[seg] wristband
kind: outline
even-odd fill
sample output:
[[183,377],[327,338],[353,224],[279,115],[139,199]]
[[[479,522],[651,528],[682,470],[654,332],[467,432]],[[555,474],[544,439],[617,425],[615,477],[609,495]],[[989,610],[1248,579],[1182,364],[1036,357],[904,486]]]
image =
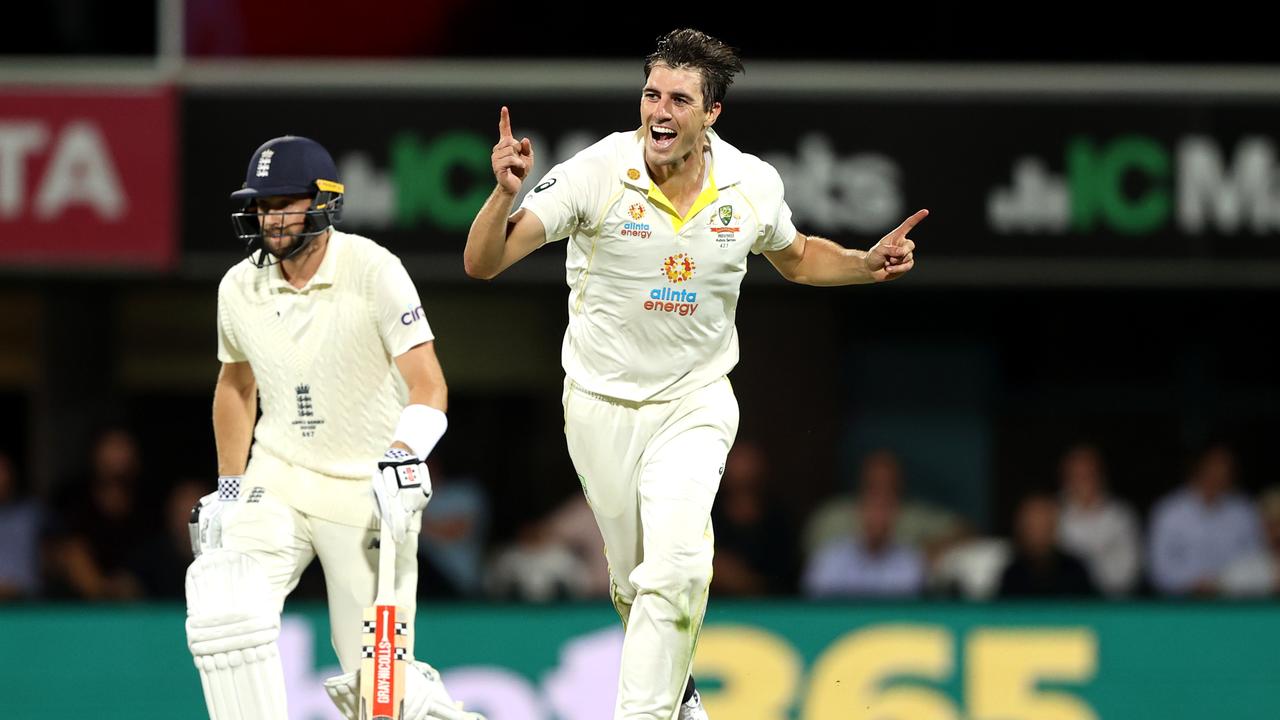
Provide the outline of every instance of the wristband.
[[238,500],[240,492],[240,488],[243,477],[242,475],[223,475],[218,477],[218,501],[234,501]]
[[402,443],[421,459],[425,460],[447,429],[448,422],[445,413],[435,408],[421,404],[412,404],[405,407],[400,417],[394,436],[394,440]]

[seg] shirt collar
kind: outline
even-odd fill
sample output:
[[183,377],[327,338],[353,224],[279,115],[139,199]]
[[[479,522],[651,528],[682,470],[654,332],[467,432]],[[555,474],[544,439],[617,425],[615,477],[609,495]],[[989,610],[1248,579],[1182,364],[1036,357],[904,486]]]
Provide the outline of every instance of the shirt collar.
[[[742,153],[721,139],[715,131],[709,128],[706,133],[712,159],[712,167],[709,177],[715,182],[716,189],[723,189],[739,183],[742,177]],[[624,155],[625,160],[620,168],[620,175],[622,182],[647,193],[652,183],[647,171],[644,155],[645,134],[642,127],[634,133],[632,143]]]
[[270,290],[274,292],[288,292],[301,293],[311,289],[332,286],[336,274],[337,256],[343,242],[341,233],[334,230],[330,232],[324,256],[316,272],[303,288],[295,288],[283,275],[282,264],[278,262],[269,266],[268,285]]

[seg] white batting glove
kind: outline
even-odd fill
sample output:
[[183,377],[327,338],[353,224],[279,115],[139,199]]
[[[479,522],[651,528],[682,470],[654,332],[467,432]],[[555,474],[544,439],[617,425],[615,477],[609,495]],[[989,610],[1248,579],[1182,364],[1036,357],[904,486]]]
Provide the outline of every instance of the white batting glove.
[[189,526],[193,555],[198,558],[202,551],[216,549],[221,547],[223,528],[238,506],[243,475],[220,476],[218,480],[218,490],[202,497],[192,511]]
[[404,539],[413,515],[425,508],[432,495],[432,487],[426,463],[415,455],[399,448],[390,448],[378,464],[378,471],[373,475],[372,485],[381,521],[389,526],[395,541],[399,543]]

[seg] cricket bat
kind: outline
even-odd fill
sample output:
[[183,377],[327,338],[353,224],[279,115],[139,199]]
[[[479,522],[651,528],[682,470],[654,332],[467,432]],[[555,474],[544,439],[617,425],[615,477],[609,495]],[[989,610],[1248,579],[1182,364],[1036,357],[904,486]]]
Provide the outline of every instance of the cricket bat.
[[360,720],[403,720],[404,669],[406,653],[407,625],[398,618],[395,597],[396,548],[388,525],[382,522],[380,532],[377,584],[377,592],[373,607],[365,608],[362,627],[362,660],[359,678],[361,697]]

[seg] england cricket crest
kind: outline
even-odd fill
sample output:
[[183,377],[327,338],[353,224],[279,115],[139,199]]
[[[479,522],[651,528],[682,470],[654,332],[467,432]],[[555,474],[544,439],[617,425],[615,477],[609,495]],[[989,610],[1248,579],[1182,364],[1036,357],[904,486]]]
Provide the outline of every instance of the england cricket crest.
[[301,384],[295,388],[297,403],[297,415],[301,418],[312,417],[314,414],[312,397],[310,391],[310,386],[306,384]]
[[290,424],[299,429],[302,438],[314,438],[317,427],[324,424],[324,419],[315,417],[316,413],[310,385],[305,382],[296,386],[295,391],[297,407],[297,419]]

